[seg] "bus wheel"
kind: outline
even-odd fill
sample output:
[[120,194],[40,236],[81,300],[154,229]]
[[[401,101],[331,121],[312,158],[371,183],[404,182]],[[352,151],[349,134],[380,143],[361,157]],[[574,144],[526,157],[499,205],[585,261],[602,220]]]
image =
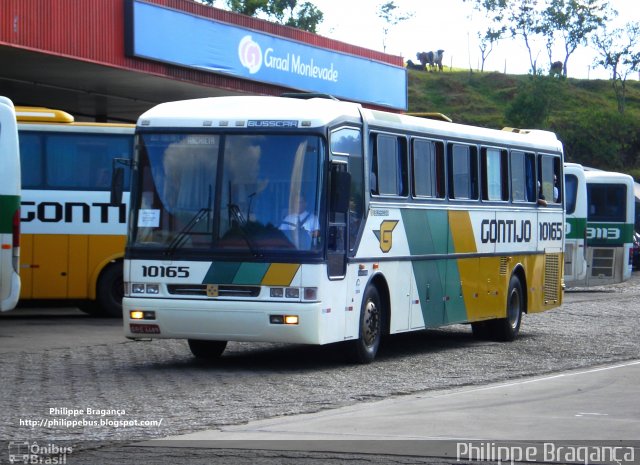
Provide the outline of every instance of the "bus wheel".
[[123,267],[121,261],[108,266],[101,274],[97,286],[97,301],[100,307],[102,316],[117,318],[122,318],[122,300],[124,295],[123,276]]
[[495,340],[502,341],[513,341],[517,336],[519,332],[525,303],[521,284],[519,279],[515,275],[512,276],[509,284],[509,288],[507,296],[507,313],[506,318],[494,320],[490,322],[491,337]]
[[371,363],[375,359],[381,340],[383,328],[383,315],[380,297],[376,288],[370,285],[365,292],[360,314],[359,337],[357,340],[351,342],[352,346],[352,357],[353,361],[363,364]]
[[488,339],[490,335],[490,321],[482,321],[476,322],[471,324],[473,337],[481,340]]
[[217,360],[221,356],[225,349],[228,341],[219,341],[197,340],[188,339],[188,344],[192,353],[197,359],[208,360]]

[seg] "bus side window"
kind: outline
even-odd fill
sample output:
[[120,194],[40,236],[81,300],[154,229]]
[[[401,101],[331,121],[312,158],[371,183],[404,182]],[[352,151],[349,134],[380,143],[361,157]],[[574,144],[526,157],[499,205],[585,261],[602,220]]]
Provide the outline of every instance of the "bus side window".
[[449,197],[455,199],[471,199],[476,200],[478,197],[477,193],[478,187],[477,160],[477,147],[459,144],[449,144]]
[[28,131],[20,131],[19,136],[19,143],[22,172],[21,174],[22,188],[30,188],[41,187],[43,183],[42,143],[42,135],[31,133]]
[[535,155],[531,153],[526,153],[521,151],[513,150],[510,155],[511,165],[511,181],[512,201],[535,202],[537,199],[537,191],[536,187],[537,183],[535,173],[536,173],[535,164]]
[[481,148],[482,175],[482,199],[489,201],[507,201],[508,197],[507,158],[507,151],[495,148]]
[[412,179],[413,193],[416,197],[439,198],[444,198],[445,194],[444,189],[444,150],[442,142],[417,139],[412,140]]
[[406,140],[402,137],[384,134],[373,134],[372,146],[374,147],[371,169],[370,179],[371,193],[375,195],[383,195],[404,196],[408,196],[407,181],[407,173]]
[[556,203],[560,201],[560,194],[559,175],[560,171],[559,162],[559,158],[549,155],[539,155],[539,176],[540,198],[550,202]]

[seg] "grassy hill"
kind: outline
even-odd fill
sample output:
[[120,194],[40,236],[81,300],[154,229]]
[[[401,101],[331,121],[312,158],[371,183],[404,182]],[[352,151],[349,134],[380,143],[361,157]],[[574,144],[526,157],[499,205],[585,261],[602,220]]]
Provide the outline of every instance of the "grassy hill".
[[408,87],[409,111],[434,111],[444,113],[456,122],[498,129],[507,126],[546,129],[556,132],[563,142],[567,161],[573,161],[600,168],[631,173],[636,179],[640,178],[640,81],[627,81],[625,113],[620,114],[611,81],[605,80],[585,80],[542,77],[534,78],[528,75],[507,75],[495,72],[485,73],[462,71],[447,71],[440,73],[432,73],[410,70]]

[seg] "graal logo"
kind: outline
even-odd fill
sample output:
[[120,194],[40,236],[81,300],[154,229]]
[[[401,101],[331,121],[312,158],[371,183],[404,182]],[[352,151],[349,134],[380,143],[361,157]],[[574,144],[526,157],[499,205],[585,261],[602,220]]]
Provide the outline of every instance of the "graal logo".
[[250,74],[255,74],[260,70],[262,63],[262,52],[259,44],[252,40],[251,36],[248,35],[243,37],[239,44],[238,51],[241,64],[249,70]]

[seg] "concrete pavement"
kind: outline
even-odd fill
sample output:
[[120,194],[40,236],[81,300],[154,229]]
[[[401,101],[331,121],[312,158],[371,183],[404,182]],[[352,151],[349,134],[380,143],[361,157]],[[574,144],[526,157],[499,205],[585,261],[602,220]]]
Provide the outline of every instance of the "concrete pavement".
[[640,361],[631,361],[612,365],[517,380],[511,382],[427,392],[309,414],[280,417],[136,444],[148,447],[196,447],[323,451],[452,457],[457,447],[470,441],[483,448],[476,453],[495,454],[499,444],[525,445],[552,441],[557,444],[577,444],[581,441],[590,441],[589,446],[608,444],[623,447],[628,454],[633,446],[634,463],[640,461],[640,405],[637,394],[640,383]]

